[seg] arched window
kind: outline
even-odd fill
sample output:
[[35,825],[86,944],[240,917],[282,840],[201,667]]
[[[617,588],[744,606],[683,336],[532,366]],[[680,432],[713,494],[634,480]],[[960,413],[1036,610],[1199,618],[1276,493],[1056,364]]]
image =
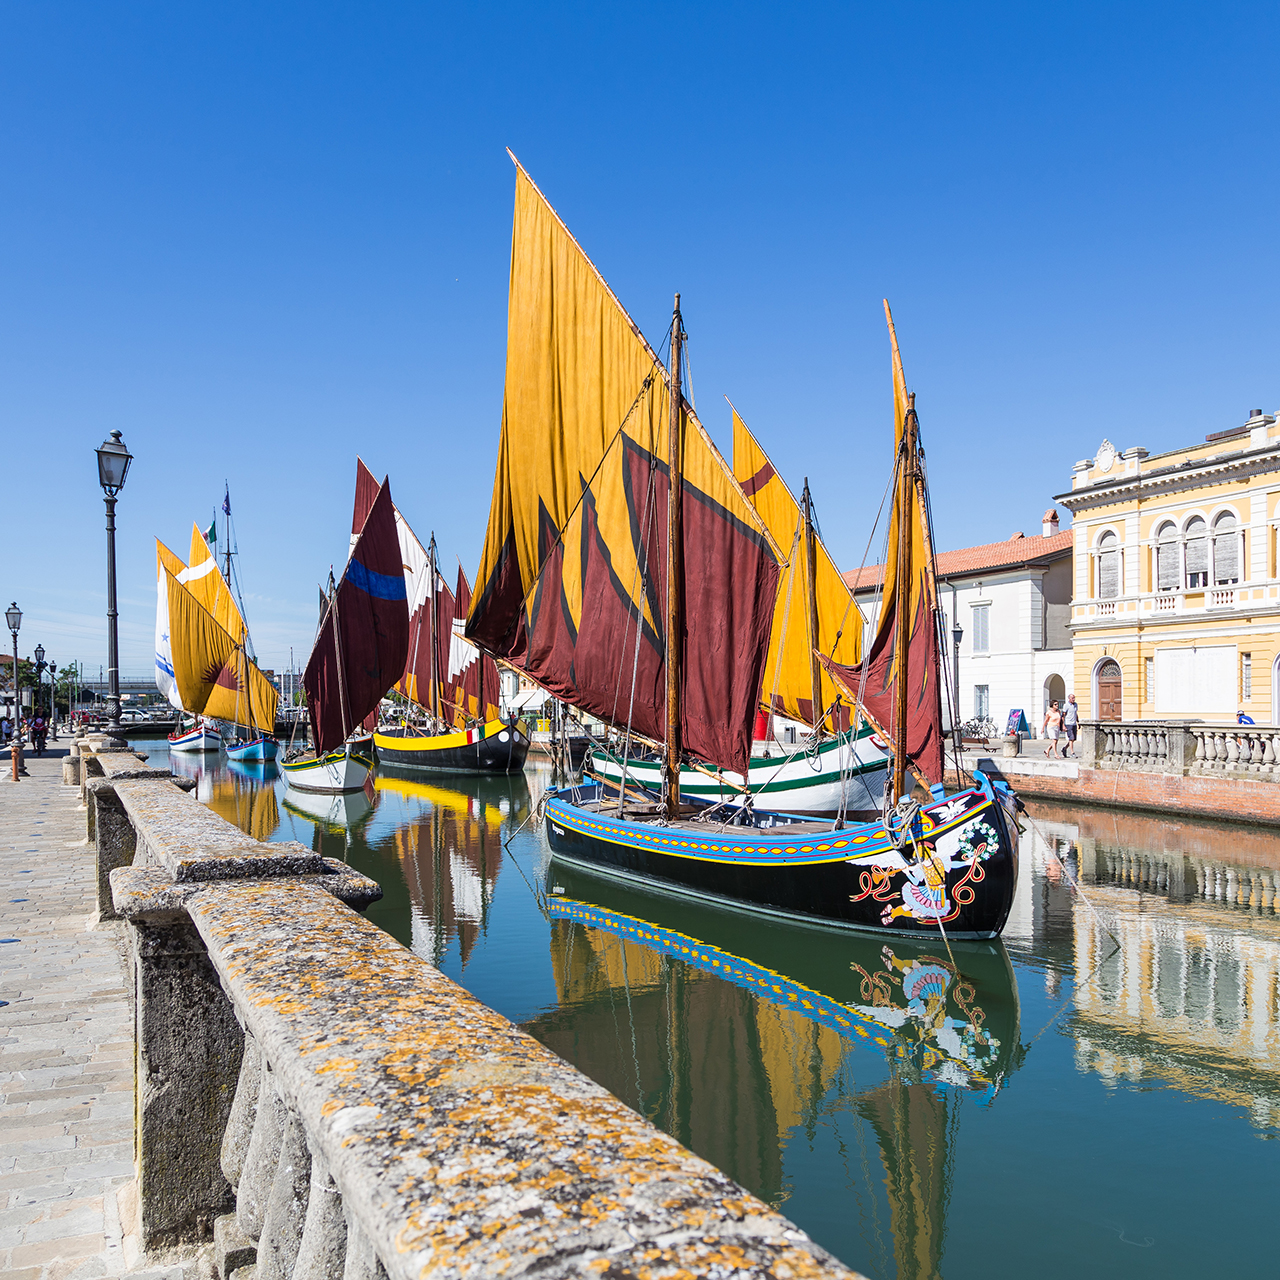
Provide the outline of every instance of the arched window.
[[1178,536],[1176,525],[1171,522],[1167,522],[1159,528],[1157,536],[1157,586],[1159,591],[1173,591],[1178,589],[1180,577]]
[[1235,513],[1227,511],[1219,514],[1213,522],[1213,565],[1214,581],[1218,586],[1239,582],[1240,540]]
[[1188,588],[1207,587],[1209,583],[1209,545],[1207,524],[1202,517],[1195,516],[1187,522],[1185,530],[1185,552],[1186,584]]
[[1106,531],[1098,541],[1098,598],[1109,599],[1117,597],[1120,593],[1120,556],[1118,539],[1113,531]]

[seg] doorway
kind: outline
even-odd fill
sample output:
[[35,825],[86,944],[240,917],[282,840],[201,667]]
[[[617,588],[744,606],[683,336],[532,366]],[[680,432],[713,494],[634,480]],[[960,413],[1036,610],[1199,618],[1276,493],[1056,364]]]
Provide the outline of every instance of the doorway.
[[1098,718],[1102,721],[1120,721],[1122,717],[1122,676],[1120,667],[1114,660],[1108,659],[1098,668],[1096,678],[1098,701]]
[[1058,674],[1051,674],[1044,683],[1043,698],[1042,717],[1047,712],[1052,701],[1057,701],[1061,709],[1065,704],[1066,691],[1063,677]]

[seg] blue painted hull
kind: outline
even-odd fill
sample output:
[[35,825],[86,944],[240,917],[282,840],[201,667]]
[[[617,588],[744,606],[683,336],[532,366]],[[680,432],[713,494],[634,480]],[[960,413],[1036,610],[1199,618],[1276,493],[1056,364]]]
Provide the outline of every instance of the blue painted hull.
[[235,745],[227,745],[225,749],[229,759],[243,762],[258,761],[271,761],[277,759],[278,743],[274,737],[264,736],[248,742]]

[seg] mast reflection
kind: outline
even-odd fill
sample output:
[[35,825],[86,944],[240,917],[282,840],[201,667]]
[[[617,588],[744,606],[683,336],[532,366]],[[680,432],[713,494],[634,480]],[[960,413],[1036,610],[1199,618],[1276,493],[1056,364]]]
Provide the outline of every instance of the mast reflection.
[[451,942],[457,939],[462,965],[466,964],[481,934],[485,931],[497,881],[502,865],[504,828],[513,829],[528,817],[531,801],[525,775],[467,776],[465,793],[448,785],[448,775],[425,781],[423,773],[381,765],[372,783],[379,795],[393,794],[413,804],[420,816],[400,824],[390,835],[389,848],[401,865],[410,900],[412,949],[438,966]]
[[[914,940],[842,933],[735,913],[643,893],[555,864],[550,874],[551,949],[560,1002],[525,1028],[657,1124],[773,1205],[786,1199],[785,1151],[796,1130],[810,1138],[824,1118],[850,1108],[869,1125],[881,1152],[899,1278],[924,1279],[938,1274],[950,1185],[953,1094],[995,1095],[1020,1060],[1018,997],[1008,956],[999,942],[952,945],[953,962],[941,940],[929,947]],[[855,1074],[882,1078],[859,1090]]]

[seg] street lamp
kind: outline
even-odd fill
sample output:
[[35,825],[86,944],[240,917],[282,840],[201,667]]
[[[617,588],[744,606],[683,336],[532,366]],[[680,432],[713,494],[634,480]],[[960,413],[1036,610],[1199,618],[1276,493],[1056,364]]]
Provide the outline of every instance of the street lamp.
[[38,644],[35,651],[36,687],[33,704],[33,717],[39,714],[42,706],[43,692],[42,673],[46,666],[44,660],[46,651],[42,645]]
[[49,667],[51,684],[50,699],[50,710],[49,723],[50,733],[53,739],[57,741],[56,724],[56,679],[57,665],[50,660]]
[[954,690],[953,713],[953,724],[954,744],[958,771],[962,748],[960,699],[959,664],[961,643],[964,633],[962,627],[956,619],[952,627],[953,650],[953,686]]
[[123,488],[132,457],[123,442],[121,431],[112,431],[109,438],[96,450],[100,483],[105,495],[107,544],[108,610],[108,731],[119,747],[124,745],[121,740],[116,583],[115,542],[115,509],[118,492]]
[[22,762],[21,753],[21,740],[17,728],[17,720],[19,699],[18,694],[18,634],[22,618],[22,613],[14,601],[9,607],[6,613],[6,620],[12,635],[13,652],[12,657],[12,683],[14,700],[11,744],[12,778],[14,782],[19,781]]

